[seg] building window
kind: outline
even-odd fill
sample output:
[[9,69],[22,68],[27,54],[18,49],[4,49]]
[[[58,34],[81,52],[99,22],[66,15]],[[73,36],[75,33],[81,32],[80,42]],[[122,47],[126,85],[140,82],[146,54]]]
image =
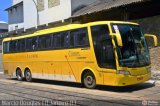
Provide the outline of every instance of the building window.
[[44,10],[44,0],[37,0],[37,7],[39,12]]
[[48,0],[48,8],[50,8],[60,5],[60,0]]

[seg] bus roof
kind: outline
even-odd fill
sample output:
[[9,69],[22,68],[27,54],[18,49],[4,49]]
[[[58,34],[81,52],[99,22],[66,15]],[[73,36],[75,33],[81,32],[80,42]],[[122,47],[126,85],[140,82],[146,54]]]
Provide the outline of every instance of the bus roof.
[[14,40],[19,39],[30,37],[40,35],[52,33],[57,32],[69,30],[79,28],[90,26],[94,25],[107,24],[113,23],[120,24],[128,24],[139,25],[136,23],[131,22],[119,21],[98,21],[96,22],[92,22],[84,24],[71,24],[58,27],[50,28],[37,31],[31,34],[21,36],[15,37],[11,37],[5,38],[4,37],[3,42],[6,41]]

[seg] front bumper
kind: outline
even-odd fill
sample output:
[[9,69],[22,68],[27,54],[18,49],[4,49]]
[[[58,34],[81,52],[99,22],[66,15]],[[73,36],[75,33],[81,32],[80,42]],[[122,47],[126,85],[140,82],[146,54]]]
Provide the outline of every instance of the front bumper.
[[116,86],[124,86],[133,85],[141,83],[145,83],[144,82],[149,80],[151,77],[151,73],[147,73],[147,74],[135,76],[127,75],[117,75],[117,79],[115,85]]

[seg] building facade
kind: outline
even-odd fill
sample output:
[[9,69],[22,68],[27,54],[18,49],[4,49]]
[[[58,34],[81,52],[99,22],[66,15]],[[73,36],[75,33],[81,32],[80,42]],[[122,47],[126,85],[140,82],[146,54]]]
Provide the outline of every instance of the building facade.
[[75,12],[84,7],[96,1],[97,0],[13,0],[12,6],[7,9],[9,16],[9,31],[22,30],[24,30],[32,28],[37,28],[37,26],[41,26],[46,25],[46,27],[49,23],[53,23],[58,21],[62,21],[62,22],[66,19],[70,18],[74,12]]
[[0,34],[8,32],[8,24],[4,22],[0,21]]
[[2,38],[6,36],[8,31],[8,24],[6,22],[0,21],[0,53],[2,49]]

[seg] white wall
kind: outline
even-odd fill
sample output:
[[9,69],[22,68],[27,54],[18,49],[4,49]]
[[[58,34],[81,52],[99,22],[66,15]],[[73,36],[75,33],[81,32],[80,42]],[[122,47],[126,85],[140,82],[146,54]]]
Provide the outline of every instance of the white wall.
[[9,32],[12,31],[13,31],[17,28],[16,27],[19,29],[24,28],[23,24],[24,20],[23,5],[24,4],[21,4],[19,5],[15,8],[12,9],[8,11],[8,13],[9,19],[8,17],[9,21],[9,27],[8,30],[9,28]]
[[[71,15],[71,0],[60,0],[60,5],[58,6],[56,6],[52,8],[48,8],[48,0],[45,0],[45,8],[44,10],[39,12],[39,25],[42,25],[57,21],[66,19],[70,17]],[[32,28],[32,27],[36,27],[37,23],[37,12],[34,2],[33,4],[33,0],[24,0],[24,25],[25,29]]]
[[37,11],[34,3],[33,0],[25,0],[23,1],[24,7],[23,5],[24,9],[24,27],[25,29],[33,27],[36,27],[37,23]]
[[[60,4],[61,5],[50,8],[48,8],[48,0],[44,0],[45,4],[45,6],[44,10],[39,12],[38,14],[39,18],[39,25],[42,25],[58,21],[61,21],[68,18],[72,16],[72,11],[73,11],[81,6],[86,5],[88,5],[97,0],[60,0]],[[24,29],[28,29],[30,28],[37,27],[37,10],[35,5],[33,1],[33,0],[23,0],[23,4],[23,8],[21,8],[21,14],[23,10],[23,22],[21,21],[20,22],[18,21],[17,20],[21,20],[20,16],[19,15],[19,14],[12,16],[11,15],[9,16],[14,22],[11,22],[9,26],[10,27],[9,30],[14,30],[17,22],[18,25],[19,24],[18,28],[21,28],[24,24]],[[15,3],[22,1],[22,0],[13,0],[14,4]],[[17,17],[20,18],[15,20],[17,21],[15,24],[14,18],[14,17]],[[38,0],[35,0],[36,1]]]
[[50,8],[48,8],[48,4],[48,0],[46,0],[47,2],[45,2],[45,10],[40,12],[39,14],[40,16],[40,24],[42,25],[44,24],[53,22],[66,19],[70,17],[71,15],[71,0],[60,0],[60,4],[61,5]]
[[16,30],[17,25],[19,30],[20,29],[24,28],[24,23],[18,23],[14,24],[9,24],[8,28],[9,27],[8,31],[9,29],[9,32],[12,31]]

